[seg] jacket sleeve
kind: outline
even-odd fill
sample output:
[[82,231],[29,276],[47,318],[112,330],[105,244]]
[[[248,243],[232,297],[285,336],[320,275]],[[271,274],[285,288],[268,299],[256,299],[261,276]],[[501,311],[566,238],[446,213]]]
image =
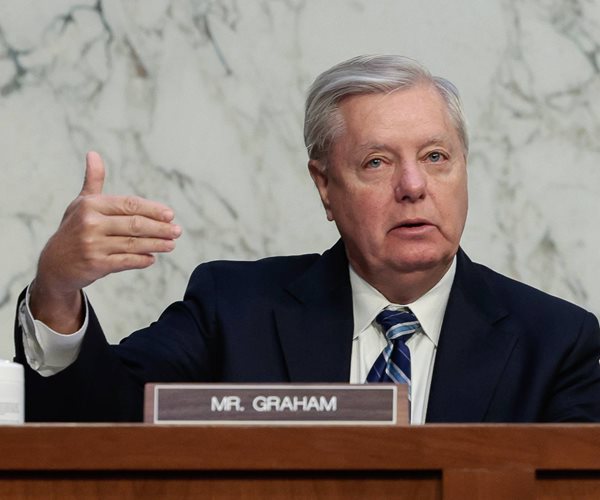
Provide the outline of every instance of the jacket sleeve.
[[216,362],[216,337],[213,332],[215,295],[210,266],[199,266],[191,277],[183,300],[170,305],[154,324],[132,334],[117,345],[110,345],[106,339],[93,308],[89,307],[89,323],[78,358],[71,366],[53,376],[43,377],[29,367],[24,354],[22,333],[19,321],[15,320],[15,360],[25,366],[25,421],[66,422],[114,422],[141,421],[143,417],[143,390],[146,382],[168,382],[209,381],[215,378]]

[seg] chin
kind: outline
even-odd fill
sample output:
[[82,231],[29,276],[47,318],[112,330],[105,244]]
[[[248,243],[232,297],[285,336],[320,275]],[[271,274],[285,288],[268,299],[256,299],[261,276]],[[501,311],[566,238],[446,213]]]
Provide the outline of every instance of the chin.
[[398,271],[407,273],[410,272],[424,272],[449,266],[453,258],[454,254],[441,254],[438,252],[431,252],[423,251],[421,252],[411,252],[407,254],[406,253],[396,256],[393,260],[393,265]]

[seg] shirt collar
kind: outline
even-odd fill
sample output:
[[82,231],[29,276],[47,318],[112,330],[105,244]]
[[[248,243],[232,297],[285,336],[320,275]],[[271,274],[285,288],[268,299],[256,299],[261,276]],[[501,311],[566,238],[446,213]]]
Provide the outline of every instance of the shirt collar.
[[349,270],[352,293],[354,321],[353,339],[370,326],[379,312],[389,305],[409,307],[419,321],[424,332],[437,347],[447,303],[456,271],[456,257],[454,257],[451,266],[437,284],[425,294],[412,303],[408,304],[392,304],[377,290],[363,279],[349,265]]

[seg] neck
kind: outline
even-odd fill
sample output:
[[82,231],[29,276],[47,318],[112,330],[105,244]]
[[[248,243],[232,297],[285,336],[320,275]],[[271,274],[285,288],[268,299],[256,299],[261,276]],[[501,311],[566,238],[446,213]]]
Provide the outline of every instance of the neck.
[[374,272],[366,273],[362,268],[358,267],[351,263],[353,268],[358,275],[377,290],[389,301],[396,304],[411,304],[424,295],[436,285],[444,276],[452,264],[452,259],[448,263],[430,269],[409,271],[384,269],[378,272]]

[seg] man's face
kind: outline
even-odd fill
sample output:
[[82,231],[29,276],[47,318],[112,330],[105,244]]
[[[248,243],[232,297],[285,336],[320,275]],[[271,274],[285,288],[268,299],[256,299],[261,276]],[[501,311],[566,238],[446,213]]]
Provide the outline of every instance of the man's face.
[[465,153],[457,132],[451,121],[446,105],[435,89],[424,84],[413,88],[390,93],[353,96],[342,101],[339,107],[345,125],[332,146],[325,171],[321,173],[319,162],[311,160],[309,168],[317,186],[329,220],[335,221],[345,244],[350,262],[359,275],[376,286],[379,280],[392,277],[391,273],[428,273],[439,274],[445,272],[457,250],[467,214],[467,181]]

